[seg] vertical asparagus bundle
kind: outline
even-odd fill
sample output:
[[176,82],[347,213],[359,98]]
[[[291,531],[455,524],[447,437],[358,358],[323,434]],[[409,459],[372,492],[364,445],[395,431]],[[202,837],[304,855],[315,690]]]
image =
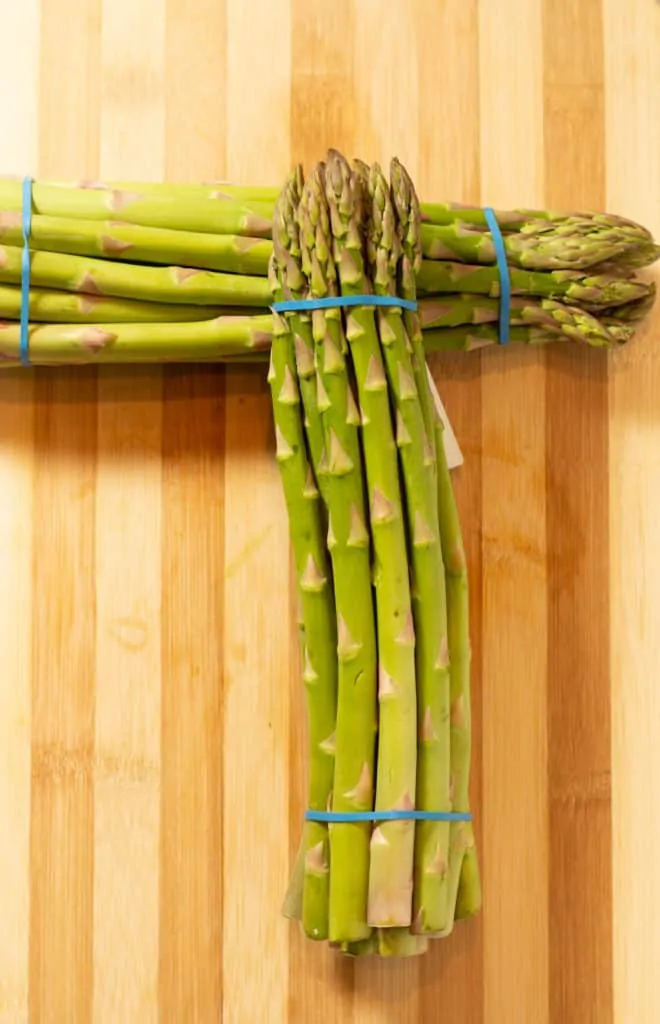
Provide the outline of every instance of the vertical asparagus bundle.
[[[357,295],[358,304],[343,316],[338,306],[313,309],[310,322],[304,309],[275,316],[270,377],[280,461],[296,562],[300,572],[306,681],[313,642],[317,653],[311,676],[324,675],[326,697],[337,679],[334,743],[326,742],[334,705],[316,704],[310,690],[310,805],[318,810],[322,795],[341,819],[330,824],[329,850],[323,833],[306,831],[290,904],[307,934],[324,937],[350,955],[409,956],[425,951],[428,937],[451,932],[455,907],[477,909],[479,871],[463,868],[472,833],[446,820],[414,820],[410,812],[447,813],[453,808],[450,775],[466,810],[469,744],[469,688],[461,646],[467,624],[458,589],[452,586],[457,524],[443,451],[436,468],[435,434],[428,434],[427,419],[433,412],[417,322],[396,306],[377,311],[359,303],[361,295],[395,296],[403,285],[414,299],[414,270],[420,259],[419,211],[415,191],[398,164],[392,193],[379,168],[350,167],[341,155],[331,151],[327,165],[319,164],[303,186],[300,170],[291,176],[275,208],[272,295],[320,300]],[[320,482],[327,519],[327,551],[318,552],[320,523],[314,472]],[[378,753],[375,775],[377,821],[373,825],[352,816],[373,807],[375,731],[378,727]],[[327,645],[329,609],[336,615],[336,652]],[[329,794],[327,761],[318,757],[334,751],[334,776]],[[303,582],[315,583],[316,619]],[[323,631],[319,631],[319,594],[323,594]],[[449,544],[446,582],[442,545]],[[332,569],[334,588],[326,587],[328,564]]]

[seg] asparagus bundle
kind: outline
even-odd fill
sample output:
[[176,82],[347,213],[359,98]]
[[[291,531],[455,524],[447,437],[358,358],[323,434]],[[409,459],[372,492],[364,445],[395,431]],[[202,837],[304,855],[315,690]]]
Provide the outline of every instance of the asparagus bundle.
[[[251,327],[239,320],[232,338],[228,321],[223,318],[221,343],[216,342],[217,327],[200,325],[226,315],[266,315],[271,299],[267,273],[273,250],[272,221],[277,189],[217,183],[198,185],[127,182],[33,183],[32,198],[29,321],[40,326],[29,344],[33,363],[154,361],[262,359],[261,346],[250,343],[255,332],[263,336],[265,320]],[[660,252],[645,227],[612,214],[518,210],[496,212],[510,269],[511,291],[511,341],[532,344],[574,340],[603,348],[627,342],[655,300],[654,284],[636,277],[636,270],[653,262]],[[401,275],[402,284],[419,293],[424,345],[430,350],[459,348],[465,350],[496,342],[500,280],[493,241],[483,209],[438,202],[422,204],[416,235],[424,257]],[[21,184],[14,179],[0,179],[0,317],[11,322],[20,319],[22,263]],[[3,366],[18,363],[15,329],[4,335]],[[422,344],[417,327],[411,336],[415,380],[419,386]],[[98,324],[95,343],[87,346],[75,324]],[[406,219],[395,166],[393,199],[399,217]],[[175,334],[149,326],[180,324]],[[427,433],[431,431],[428,408],[424,408]],[[402,267],[411,255],[404,250]]]
[[[469,666],[464,574],[453,584],[461,542],[443,450],[436,453],[436,427],[423,352],[418,363],[420,327],[396,306],[376,311],[359,304],[343,314],[338,306],[313,309],[310,323],[304,310],[276,314],[270,374],[278,450],[299,581],[309,560],[309,537],[318,538],[318,506],[300,505],[302,489],[321,498],[328,524],[325,556],[313,560],[331,568],[333,587],[326,589],[326,571],[310,574],[335,601],[336,648],[317,647],[331,662],[323,678],[336,680],[336,717],[331,742],[322,745],[334,755],[334,774],[326,805],[341,817],[329,824],[329,840],[309,836],[311,821],[306,824],[284,911],[312,938],[325,938],[347,955],[409,956],[425,952],[430,937],[451,933],[456,914],[477,913],[481,901],[472,830],[432,816],[451,812],[459,798],[464,814],[468,811],[469,745]],[[414,268],[422,257],[418,199],[403,167],[393,166],[398,189],[396,201],[379,167],[351,166],[333,150],[301,188],[301,168],[292,173],[274,209],[275,251],[271,281],[274,297],[322,299],[369,294],[398,296],[403,277],[414,294]],[[308,691],[310,727],[310,808],[318,741],[331,730],[329,721],[312,735],[316,683]],[[320,900],[314,898],[315,917],[309,918],[310,888],[317,897],[323,880],[323,907],[328,916],[319,923]],[[375,809],[377,820],[370,824],[354,814]],[[308,637],[310,611],[302,605],[303,636]],[[431,812],[428,820],[414,821],[412,810]],[[289,419],[284,436],[283,409]],[[457,604],[452,614],[447,595]]]

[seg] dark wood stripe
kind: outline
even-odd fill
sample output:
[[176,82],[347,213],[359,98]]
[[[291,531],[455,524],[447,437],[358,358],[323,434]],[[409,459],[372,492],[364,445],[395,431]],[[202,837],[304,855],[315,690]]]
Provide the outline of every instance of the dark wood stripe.
[[221,761],[223,664],[222,652],[224,489],[223,461],[224,439],[224,374],[221,368],[201,369],[176,367],[166,370],[164,380],[163,461],[162,660],[163,667],[161,749],[162,773],[161,806],[159,1000],[160,1021],[169,1024],[183,1020],[221,1020],[222,909],[222,784]]
[[33,568],[32,784],[30,852],[30,1021],[91,1021],[93,986],[94,757],[95,561],[96,371],[73,369],[40,372],[36,384]]
[[[550,811],[550,991],[552,1024],[607,1024],[613,1020],[612,904],[610,759],[611,753],[609,635],[608,427],[607,354],[571,346],[554,346],[547,356],[547,510],[549,619],[548,646],[548,760]],[[603,62],[602,13],[600,0],[545,0],[543,12],[546,202],[552,209],[603,209],[605,197]],[[565,44],[568,39],[579,39],[580,58]]]

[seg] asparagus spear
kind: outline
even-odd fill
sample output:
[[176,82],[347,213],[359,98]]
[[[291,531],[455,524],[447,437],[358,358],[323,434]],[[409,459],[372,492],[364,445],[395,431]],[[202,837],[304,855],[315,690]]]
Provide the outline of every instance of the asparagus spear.
[[[459,518],[446,459],[440,418],[436,416],[436,444],[438,471],[438,498],[440,531],[446,576],[451,696],[451,768],[454,811],[469,812],[469,781],[471,750],[470,659],[469,601],[467,569]],[[452,931],[455,906],[457,916],[464,917],[477,912],[481,904],[481,883],[472,822],[451,822],[448,888],[449,922],[443,934]],[[457,907],[459,880],[461,884],[461,898]]]
[[[572,270],[534,271],[510,268],[511,294],[535,295],[567,302],[590,310],[621,305],[644,298],[649,292],[649,285],[643,281],[622,278],[614,274],[593,275],[589,272]],[[497,267],[484,267],[453,262],[424,260],[417,276],[417,289],[420,294],[434,294],[450,292],[473,293],[499,297],[499,273]]]
[[[417,769],[417,808],[423,811],[450,811],[449,671],[445,579],[438,527],[438,501],[433,450],[424,455],[427,440],[421,403],[415,383],[401,308],[382,308],[379,312],[380,335],[389,385],[396,407],[397,441],[405,491],[409,547],[412,567],[412,603],[416,642],[418,764]],[[449,822],[425,820],[418,823],[415,833],[413,905],[413,927],[416,932],[440,932],[448,925],[447,872],[449,849]],[[368,250],[369,270],[376,295],[397,295],[397,267],[401,254],[389,188],[377,163],[370,172],[371,219]]]
[[[415,807],[416,767],[416,724],[415,641],[408,573],[408,564],[395,441],[392,426],[387,385],[373,308],[359,306],[347,316],[347,336],[356,376],[363,426],[362,432],[375,560],[375,579],[379,657],[379,734],[376,799],[376,810],[407,810]],[[414,821],[407,819],[380,822],[374,830],[371,843],[371,864],[369,880],[369,922],[376,927],[405,927],[411,924],[414,839]],[[334,247],[342,295],[359,295],[372,291],[364,266],[362,208],[364,201],[358,175],[352,171],[340,153],[329,152],[325,180]]]
[[[266,355],[271,343],[273,321],[271,316],[257,317],[236,317],[230,316],[194,323],[166,323],[136,324],[124,323],[31,325],[28,330],[30,363],[37,365],[100,363],[136,363],[198,361],[219,362],[237,356],[243,361],[261,353]],[[22,365],[20,357],[20,324],[0,322],[0,366]]]
[[[35,215],[31,219],[30,246],[32,250],[96,257],[127,262],[158,264],[178,264],[188,267],[266,277],[273,244],[269,240],[242,235],[228,235],[140,226],[114,221],[87,220]],[[0,244],[16,246],[23,245],[21,212],[0,211]]]
[[[79,294],[51,289],[31,288],[29,292],[29,316],[31,321],[50,323],[99,323],[122,322],[128,323],[177,322],[191,322],[210,319],[222,315],[242,315],[241,308],[150,302],[89,294]],[[0,285],[0,317],[12,320],[20,320],[22,300],[22,289],[17,285]]]
[[[648,249],[648,234],[645,229],[614,217],[602,215],[599,219],[573,214],[562,221],[538,220],[527,223],[517,233],[503,234],[503,242],[508,264],[533,270],[587,268],[625,254],[629,258],[638,251],[646,253]],[[497,260],[492,234],[456,220],[452,225],[439,226],[424,224],[421,229],[422,249],[424,256],[437,260],[459,260],[466,263],[495,264]]]
[[[401,246],[401,258],[399,263],[398,288],[401,298],[413,301],[417,299],[416,276],[419,272],[422,258],[420,237],[421,219],[419,204],[413,183],[404,166],[398,160],[392,159],[390,170],[392,197],[397,217],[399,239]],[[404,323],[412,348],[412,361],[415,383],[421,402],[426,438],[426,447],[433,453],[434,439],[434,425],[433,400],[429,388],[420,319],[417,311],[405,310]]]
[[[285,318],[275,314],[269,378],[277,440],[277,455],[288,513],[290,534],[296,568],[304,633],[303,678],[306,686],[309,729],[310,768],[308,806],[313,810],[326,811],[332,793],[334,770],[334,741],[337,689],[336,627],[334,602],[324,534],[324,525],[319,506],[320,497],[306,450],[292,336]],[[329,852],[327,824],[306,822],[304,844],[305,849],[302,918],[304,932],[309,937],[320,940],[328,937]],[[270,277],[274,300],[278,301],[286,295],[286,275],[275,255],[271,264]]]
[[[572,340],[598,347],[611,347],[616,340],[600,319],[584,310],[548,299],[538,300],[531,298],[512,298],[509,324],[518,326],[527,324],[540,327],[552,333],[561,334]],[[459,325],[471,322],[481,324],[497,321],[499,313],[498,301],[480,296],[462,295],[450,300],[427,300],[420,305],[420,314],[423,327],[437,327],[447,325]]]
[[229,200],[247,205],[256,202],[270,205],[272,209],[281,192],[280,188],[276,186],[243,185],[221,180],[198,183],[132,181],[116,181],[81,180],[77,182],[63,181],[47,181],[42,183],[50,186],[104,190],[114,190],[159,196],[167,196],[177,199]]
[[[488,324],[476,325],[461,325],[449,328],[431,328],[423,332],[424,346],[426,352],[461,350],[469,351],[500,343],[498,325]],[[558,329],[551,330],[544,326],[511,326],[509,333],[509,343],[538,344],[548,344],[553,342],[575,340],[581,336],[578,330],[570,336]],[[615,347],[626,342],[634,331],[633,327],[611,323],[603,326],[609,337],[609,342],[600,342],[598,347]]]
[[[322,412],[328,470],[327,499],[329,518],[328,540],[334,575],[337,613],[339,670],[333,810],[339,812],[371,810],[373,806],[373,781],[376,723],[376,638],[372,598],[370,553],[363,488],[362,458],[358,435],[358,415],[347,374],[346,347],[338,309],[316,310],[312,320],[318,378],[318,404]],[[330,936],[332,941],[353,942],[368,938],[371,930],[367,920],[370,824],[348,821],[331,825]],[[332,293],[335,269],[330,255],[326,211],[324,207],[320,171],[317,167],[311,179],[305,184],[298,213],[303,266],[307,282],[306,297],[320,298]]]
[[[422,329],[451,327],[469,324],[497,323],[499,316],[500,305],[499,299],[477,294],[458,293],[454,294],[423,299],[419,303],[419,315]],[[537,298],[530,296],[513,296],[511,302],[510,326],[530,324],[556,329],[562,322],[564,311],[574,313],[575,323],[584,311],[550,299]],[[598,333],[597,323],[603,323],[606,315],[615,321],[633,322],[645,315],[653,301],[653,296],[592,314],[589,321],[590,327]]]
[[[267,307],[270,303],[270,291],[267,278],[220,273],[180,267],[153,267],[131,264],[120,264],[109,260],[46,252],[31,252],[31,281],[34,286],[58,289],[86,294],[111,296],[151,301],[207,305],[226,305],[250,307]],[[22,266],[22,251],[19,247],[0,246],[0,282],[16,284],[21,282]]]
[[[187,231],[209,232],[220,235],[243,235],[267,238],[271,236],[272,204],[252,204],[248,208],[231,201],[223,202],[202,199],[138,193],[115,189],[62,187],[34,182],[32,189],[32,201],[33,215],[98,221],[117,220],[130,224]],[[11,180],[0,180],[0,209],[7,211],[20,211],[22,207],[22,183]]]
[[[651,233],[640,225],[627,219],[606,213],[585,213],[547,210],[515,209],[494,211],[498,223],[503,233],[525,230],[528,225],[541,221],[559,224],[576,217],[611,226],[615,224],[638,231],[640,237],[651,238]],[[489,226],[483,207],[478,207],[452,202],[431,202],[422,204],[422,218],[424,222],[437,225],[450,225],[457,221],[488,230]]]
[[[321,414],[317,402],[317,380],[310,313],[299,311],[285,314],[294,338],[295,359],[304,414],[304,424],[313,467],[323,499],[327,504],[327,459]],[[302,258],[297,214],[303,185],[302,167],[298,166],[288,178],[280,196],[278,216],[273,223],[274,238],[280,254],[280,260],[286,272],[287,293],[294,299],[301,299],[306,291],[307,285],[302,269]]]

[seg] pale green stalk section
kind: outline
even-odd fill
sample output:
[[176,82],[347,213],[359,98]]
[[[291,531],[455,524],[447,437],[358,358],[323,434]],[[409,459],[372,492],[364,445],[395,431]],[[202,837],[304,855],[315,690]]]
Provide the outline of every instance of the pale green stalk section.
[[[167,323],[133,324],[127,323],[30,325],[28,333],[30,361],[36,365],[74,364],[82,363],[223,362],[232,359],[249,360],[262,355],[266,358],[271,345],[273,316],[260,317],[223,317],[192,323]],[[0,323],[0,368],[20,364],[20,327],[18,323]]]
[[[160,302],[208,305],[224,305],[268,308],[271,297],[267,278],[215,272],[175,266],[153,267],[136,264],[123,264],[108,260],[39,251],[31,253],[31,285],[93,295],[101,295]],[[0,250],[0,282],[20,284],[22,251],[19,247],[3,246]]]
[[[365,512],[362,461],[358,435],[359,418],[347,373],[346,348],[338,309],[314,311],[313,324],[318,388],[317,403],[322,415],[327,463],[328,544],[333,566],[337,614],[339,671],[333,811],[350,812],[372,810],[376,722],[376,639],[371,581],[370,545]],[[330,938],[337,942],[352,942],[368,938],[371,930],[367,921],[370,825],[359,821],[331,825]],[[328,223],[319,168],[304,187],[299,211],[300,239],[307,287],[304,297],[319,298],[332,293],[335,269],[330,256]]]
[[[355,371],[362,418],[362,437],[368,487],[370,519],[374,550],[379,662],[379,738],[376,783],[376,810],[409,810],[415,807],[417,736],[415,665],[415,642],[403,508],[400,491],[397,453],[391,419],[388,389],[373,308],[357,307],[348,313],[346,334]],[[415,828],[411,819],[379,822],[372,834],[369,886],[369,922],[378,927],[407,927],[411,925],[414,842]],[[342,295],[359,295],[372,291],[364,268],[362,204],[365,199],[358,175],[352,172],[343,157],[334,151],[329,154],[326,172],[326,190]]]
[[[149,227],[227,235],[235,234],[267,238],[271,237],[272,204],[253,203],[248,207],[232,201],[219,202],[215,200],[165,194],[137,193],[119,189],[63,187],[43,184],[37,181],[32,186],[32,215],[85,220],[106,221],[110,220]],[[0,180],[0,209],[6,211],[22,211],[22,188],[21,181]]]
[[[276,453],[284,489],[299,592],[303,642],[303,676],[307,693],[310,762],[308,806],[311,810],[325,811],[330,805],[334,773],[334,738],[337,690],[336,622],[329,561],[326,548],[324,523],[320,507],[320,496],[306,449],[292,335],[285,319],[275,314],[269,378],[272,397],[276,436]],[[304,831],[304,867],[302,909],[302,924],[306,936],[319,940],[328,938],[329,881],[329,849],[327,824],[307,821]],[[271,285],[275,302],[288,295],[285,265],[274,257],[271,270]]]
[[[30,250],[96,257],[125,262],[174,265],[248,275],[267,276],[272,247],[271,240],[240,235],[225,235],[139,226],[115,221],[97,221],[36,215],[31,218]],[[0,212],[0,245],[22,246],[22,218],[19,212]]]
[[[244,309],[231,307],[187,305],[141,301],[88,294],[81,294],[42,288],[31,288],[29,292],[29,321],[48,323],[102,323],[123,322],[127,323],[180,322],[190,322],[211,319],[221,315],[244,315]],[[22,291],[19,285],[0,285],[0,318],[20,320],[22,300]]]

